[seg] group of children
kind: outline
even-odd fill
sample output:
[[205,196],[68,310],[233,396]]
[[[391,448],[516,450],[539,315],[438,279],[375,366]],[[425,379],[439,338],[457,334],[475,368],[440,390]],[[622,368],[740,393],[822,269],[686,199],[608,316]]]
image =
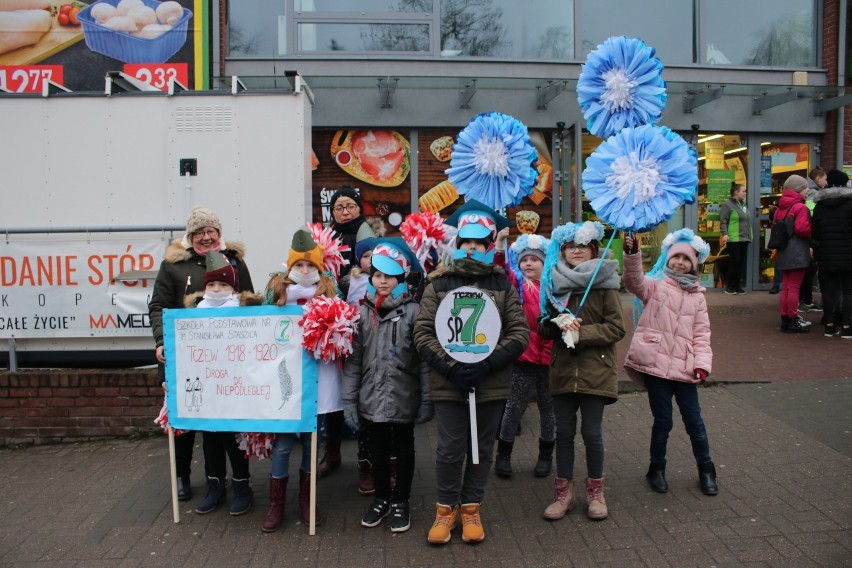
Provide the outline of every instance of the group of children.
[[[458,229],[453,260],[429,273],[424,289],[415,293],[408,284],[411,274],[424,271],[416,256],[402,238],[371,237],[358,242],[360,269],[350,277],[349,290],[358,294],[359,318],[350,357],[343,364],[319,363],[318,414],[341,412],[350,426],[365,433],[375,482],[374,498],[360,524],[374,528],[389,516],[391,532],[404,532],[411,526],[409,501],[414,470],[414,425],[435,419],[437,435],[435,461],[437,503],[434,523],[428,533],[429,544],[449,543],[455,525],[462,524],[462,541],[475,544],[486,537],[480,514],[496,439],[498,475],[508,477],[513,439],[532,387],[536,386],[542,425],[536,476],[549,476],[554,446],[557,466],[552,499],[542,516],[557,521],[575,506],[574,445],[579,413],[587,465],[587,516],[605,520],[603,416],[605,407],[618,399],[616,343],[625,336],[617,261],[600,257],[604,230],[598,222],[570,223],[556,228],[549,239],[536,235],[523,235],[506,251],[507,219],[482,203],[470,200],[445,221]],[[628,235],[624,241],[624,285],[644,306],[624,365],[630,378],[647,388],[653,419],[648,480],[653,491],[666,492],[666,444],[672,425],[672,397],[677,401],[691,441],[703,494],[716,495],[718,490],[696,389],[711,373],[710,328],[703,288],[698,284],[698,266],[707,256],[710,247],[686,228],[669,235],[663,243],[660,260],[649,274],[644,276],[638,236]],[[489,296],[500,317],[499,337],[484,360],[465,364],[454,358],[439,339],[436,316],[444,298],[459,287],[475,287]],[[285,272],[273,274],[262,297],[263,304],[300,305],[319,295],[333,297],[340,292],[333,277],[324,271],[322,249],[303,228],[293,236]],[[302,444],[299,500],[301,517],[308,523],[311,456],[308,434],[276,434],[271,455],[270,502],[261,530],[272,533],[282,525],[290,455],[297,440]],[[198,308],[241,304],[227,266],[216,267],[217,251],[207,254],[206,292]],[[470,393],[475,393],[478,460],[471,455]],[[224,485],[209,484],[205,504],[212,510],[224,497]],[[232,455],[234,477],[248,474],[237,461]],[[252,503],[247,479],[242,497]]]

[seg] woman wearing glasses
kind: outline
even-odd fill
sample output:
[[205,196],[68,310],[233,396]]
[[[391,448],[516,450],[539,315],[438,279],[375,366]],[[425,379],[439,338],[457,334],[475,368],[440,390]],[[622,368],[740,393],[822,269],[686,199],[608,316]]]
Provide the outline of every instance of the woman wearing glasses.
[[[184,298],[205,293],[206,256],[209,250],[221,251],[237,271],[236,292],[254,291],[249,271],[244,261],[244,246],[239,243],[226,242],[223,238],[220,219],[211,209],[195,205],[186,223],[186,233],[182,238],[174,240],[167,249],[155,282],[149,307],[149,315],[156,346],[156,355],[160,380],[165,382],[162,313],[164,309],[184,308]],[[195,435],[195,431],[187,431],[175,439],[178,500],[189,500],[192,496],[190,481],[190,469]],[[242,452],[238,449],[233,434],[221,438],[227,445],[220,456],[209,459],[207,454],[214,447],[222,447],[211,442],[218,433],[205,433],[205,463],[224,463],[225,451],[234,452],[242,459]],[[224,472],[208,472],[208,477],[224,479]]]
[[[587,470],[585,485],[587,497],[587,516],[595,521],[607,518],[608,512],[604,496],[604,452],[602,420],[605,406],[617,400],[617,363],[616,343],[626,335],[619,296],[620,280],[617,261],[599,258],[600,246],[604,233],[601,223],[588,221],[583,223],[569,223],[554,229],[547,253],[541,287],[542,317],[537,330],[542,339],[554,339],[550,373],[550,385],[556,422],[556,475],[553,500],[542,515],[549,520],[561,519],[575,506],[574,483],[574,443],[579,413],[582,418],[580,430],[585,447]],[[589,291],[581,308],[580,303],[588,287]]]

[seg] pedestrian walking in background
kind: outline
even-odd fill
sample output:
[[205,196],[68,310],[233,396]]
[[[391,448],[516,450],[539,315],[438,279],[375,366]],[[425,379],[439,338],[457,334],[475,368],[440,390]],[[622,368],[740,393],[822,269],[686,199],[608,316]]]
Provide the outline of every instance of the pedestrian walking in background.
[[[552,502],[544,511],[544,518],[551,520],[562,519],[575,504],[574,473],[575,450],[574,445],[579,412],[582,419],[580,430],[585,448],[587,473],[585,485],[588,503],[587,516],[595,521],[609,517],[604,494],[604,465],[603,416],[605,407],[618,399],[616,343],[626,335],[619,296],[620,279],[617,260],[600,258],[600,241],[605,233],[600,222],[569,223],[556,228],[552,233],[543,275],[541,296],[542,318],[537,330],[542,339],[554,340],[550,372],[550,382],[556,422],[556,459],[557,469]],[[590,286],[589,292],[580,308],[581,298]]]
[[[814,253],[819,269],[823,286],[822,293],[824,313],[824,336],[829,337],[839,335],[845,339],[852,339],[852,277],[852,189],[848,185],[850,180],[844,172],[831,169],[828,173],[828,187],[819,191],[814,198],[815,206],[813,213],[813,231]],[[840,320],[837,319],[838,301],[840,305]]]
[[673,426],[672,397],[676,400],[690,441],[698,469],[699,485],[705,495],[718,495],[715,467],[711,458],[709,442],[700,407],[697,386],[704,383],[712,371],[712,353],[710,341],[710,324],[704,289],[698,282],[698,266],[709,256],[710,246],[688,229],[680,229],[664,238],[659,259],[647,276],[643,274],[638,236],[626,236],[624,246],[624,281],[626,289],[637,297],[642,309],[624,365],[629,377],[638,384],[646,388],[653,419],[650,447],[650,465],[646,476],[652,489],[660,494],[669,491],[665,475],[668,437]]

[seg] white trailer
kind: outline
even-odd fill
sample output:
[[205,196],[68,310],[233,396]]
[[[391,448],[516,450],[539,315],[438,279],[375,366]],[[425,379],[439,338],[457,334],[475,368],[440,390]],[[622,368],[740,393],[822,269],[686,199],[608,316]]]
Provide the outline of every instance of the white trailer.
[[0,176],[0,233],[0,340],[6,348],[5,362],[27,366],[66,365],[106,366],[153,362],[153,341],[147,319],[147,305],[156,272],[168,241],[181,235],[190,210],[195,204],[212,208],[221,218],[225,240],[243,242],[255,289],[262,289],[270,273],[282,267],[293,231],[311,216],[311,92],[298,75],[291,75],[292,89],[254,91],[245,89],[235,77],[231,91],[136,91],[118,75],[107,78],[106,93],[66,93],[35,95],[0,94]]

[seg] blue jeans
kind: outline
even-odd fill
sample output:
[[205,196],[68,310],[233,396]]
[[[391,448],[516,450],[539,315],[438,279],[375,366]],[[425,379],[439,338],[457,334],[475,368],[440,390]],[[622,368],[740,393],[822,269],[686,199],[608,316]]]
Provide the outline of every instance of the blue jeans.
[[650,459],[653,464],[665,465],[668,436],[673,426],[673,415],[672,398],[674,397],[680,410],[682,420],[690,439],[694,456],[698,465],[711,462],[709,443],[699,404],[697,386],[694,384],[660,378],[649,375],[644,375],[649,403],[654,419],[652,429],[650,449]]
[[282,433],[276,434],[271,454],[271,477],[279,479],[289,477],[289,458],[297,439],[300,441],[302,448],[302,455],[300,469],[308,474],[311,470],[311,432],[298,434],[290,433]]

